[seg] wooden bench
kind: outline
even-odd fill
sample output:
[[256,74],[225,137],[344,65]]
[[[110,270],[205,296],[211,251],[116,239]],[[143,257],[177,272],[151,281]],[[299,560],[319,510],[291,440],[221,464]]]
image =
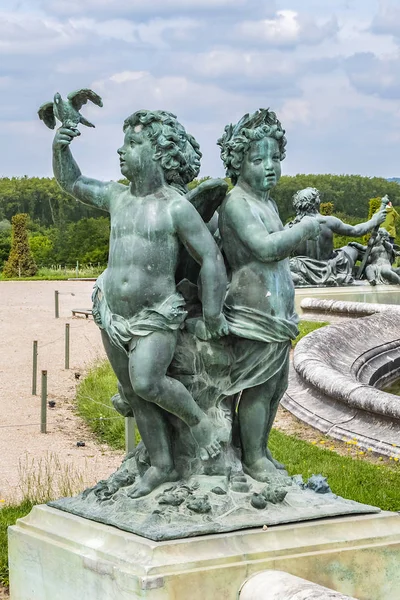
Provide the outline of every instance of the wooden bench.
[[76,316],[77,314],[81,314],[85,316],[86,319],[93,314],[91,309],[82,309],[76,308],[78,309],[72,309],[72,316]]

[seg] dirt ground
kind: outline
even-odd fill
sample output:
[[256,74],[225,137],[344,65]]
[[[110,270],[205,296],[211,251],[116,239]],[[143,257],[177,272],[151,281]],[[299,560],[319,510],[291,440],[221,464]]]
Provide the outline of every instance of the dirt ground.
[[[46,462],[50,454],[54,455],[62,467],[74,469],[80,473],[86,484],[91,484],[109,475],[119,466],[122,456],[120,452],[112,451],[96,442],[88,429],[73,412],[73,403],[77,382],[75,374],[83,376],[88,367],[104,356],[99,331],[92,319],[72,318],[70,309],[91,307],[92,282],[60,281],[37,281],[33,282],[0,282],[0,379],[1,383],[0,412],[0,501],[18,499],[21,494],[21,469],[26,470],[28,464],[41,459]],[[47,434],[40,433],[40,370],[47,370],[48,400],[55,400],[55,407],[48,409]],[[38,375],[37,396],[32,396],[32,340],[38,340]],[[70,323],[70,370],[65,368],[65,323]],[[54,298],[55,289],[59,291],[60,318],[55,319]],[[77,441],[85,441],[85,447],[77,447]]]

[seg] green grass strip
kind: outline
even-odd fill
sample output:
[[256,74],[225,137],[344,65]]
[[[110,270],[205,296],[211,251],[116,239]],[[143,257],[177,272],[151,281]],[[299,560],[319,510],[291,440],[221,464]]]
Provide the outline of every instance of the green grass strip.
[[17,506],[3,506],[0,510],[0,584],[7,587],[9,584],[8,557],[8,534],[7,530],[10,525],[14,525],[17,519],[25,516],[32,510],[33,505],[30,501],[26,501]]
[[332,451],[315,446],[307,442],[285,434],[277,430],[272,430],[269,447],[276,458],[285,464],[290,475],[301,474],[306,481],[312,474],[322,474],[328,478],[328,482],[334,494],[362,503],[380,507],[383,510],[400,511],[400,465],[395,463],[392,467],[372,464],[361,458],[353,458],[339,455]]
[[117,393],[117,380],[108,361],[104,361],[92,369],[87,376],[78,387],[77,394],[77,412],[85,421],[101,442],[106,443],[113,448],[118,449],[124,449],[125,445],[125,426],[124,417],[119,414],[114,408],[111,402],[111,397]]
[[305,336],[315,330],[330,324],[327,322],[309,321],[303,320],[298,324],[299,334],[295,340],[294,339],[293,346],[294,346]]

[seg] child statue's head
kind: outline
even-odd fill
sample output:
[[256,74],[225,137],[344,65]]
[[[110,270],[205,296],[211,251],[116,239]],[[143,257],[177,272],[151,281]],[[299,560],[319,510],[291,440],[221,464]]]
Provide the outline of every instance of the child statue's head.
[[132,114],[124,121],[123,130],[125,134],[130,133],[134,139],[144,135],[154,146],[154,160],[159,161],[164,174],[165,180],[168,184],[173,185],[184,191],[185,186],[197,176],[200,170],[200,164],[201,154],[199,145],[193,136],[186,132],[185,128],[178,122],[176,116],[170,112],[160,111],[141,110]]
[[277,183],[280,177],[280,163],[285,157],[285,149],[286,143],[285,132],[276,116],[276,114],[268,109],[260,109],[251,115],[247,114],[235,125],[230,124],[225,127],[224,134],[217,142],[221,149],[221,157],[225,167],[227,175],[235,186],[242,178],[251,187],[259,191],[267,191]]
[[307,187],[295,193],[292,198],[293,206],[297,214],[305,214],[314,213],[318,212],[320,204],[320,195],[318,189],[311,187]]
[[390,242],[390,238],[389,233],[386,229],[381,227],[380,229],[379,227],[378,234],[376,240],[377,243],[382,242]]

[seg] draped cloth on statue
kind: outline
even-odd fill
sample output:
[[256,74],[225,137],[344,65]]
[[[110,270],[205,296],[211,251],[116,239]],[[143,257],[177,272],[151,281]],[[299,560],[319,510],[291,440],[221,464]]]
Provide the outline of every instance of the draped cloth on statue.
[[291,319],[285,319],[269,315],[255,309],[242,306],[225,305],[224,312],[232,335],[231,346],[234,361],[231,367],[230,379],[231,385],[226,391],[227,395],[235,394],[245,389],[260,385],[273,378],[279,371],[283,371],[288,360],[291,346],[291,340],[295,339],[298,334],[298,318],[296,314],[292,315]]
[[305,256],[297,256],[290,259],[290,271],[295,274],[297,281],[295,281],[296,285],[313,285],[336,286],[351,284],[353,281],[353,271],[354,261],[349,255],[343,247],[335,251],[333,256],[329,259],[325,261],[315,259]]
[[114,346],[128,355],[134,341],[157,331],[174,331],[180,328],[187,315],[185,308],[185,300],[179,293],[175,293],[166,298],[163,302],[153,306],[144,308],[135,315],[128,319],[113,313],[108,306],[104,292],[104,272],[96,281],[92,295],[93,307],[92,311],[94,320],[100,329],[104,330]]
[[225,305],[224,311],[230,330],[230,335],[214,340],[202,341],[184,329],[179,335],[177,349],[170,370],[170,374],[184,383],[200,406],[205,410],[211,406],[217,406],[224,398],[237,394],[243,390],[260,385],[270,380],[279,372],[284,373],[289,357],[291,342],[298,334],[298,317],[294,313],[290,319],[284,319],[265,314],[255,309],[242,306]]
[[298,334],[298,330],[297,325],[299,320],[297,315],[294,313],[290,319],[285,319],[269,315],[255,309],[244,306],[234,306],[225,304],[224,311],[225,316],[228,323],[230,332],[235,335],[241,337],[262,342],[281,342],[289,340],[294,340]]

